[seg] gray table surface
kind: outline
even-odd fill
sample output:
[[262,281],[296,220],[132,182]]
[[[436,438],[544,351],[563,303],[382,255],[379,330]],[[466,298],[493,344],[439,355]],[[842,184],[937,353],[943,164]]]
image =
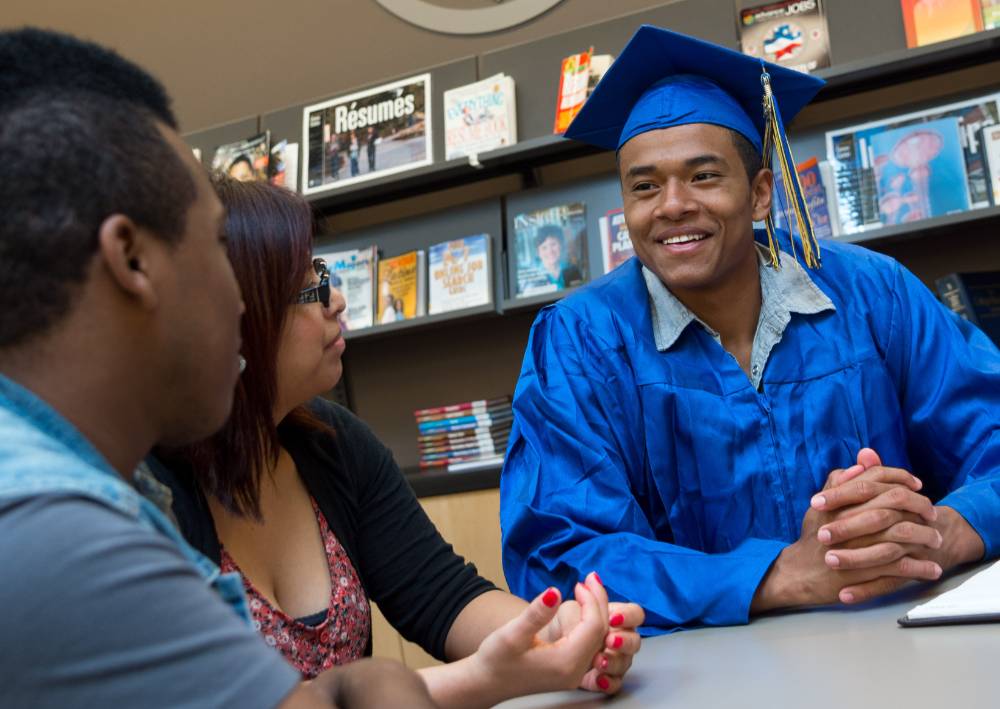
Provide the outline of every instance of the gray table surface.
[[915,586],[859,608],[832,607],[763,616],[745,626],[697,629],[645,640],[619,696],[609,701],[581,691],[559,692],[519,699],[501,704],[502,709],[612,707],[616,709],[639,707],[796,707],[846,709],[874,707],[956,709],[1000,706],[1000,624],[901,628],[895,621],[915,605],[955,586],[989,564],[983,564],[933,585]]

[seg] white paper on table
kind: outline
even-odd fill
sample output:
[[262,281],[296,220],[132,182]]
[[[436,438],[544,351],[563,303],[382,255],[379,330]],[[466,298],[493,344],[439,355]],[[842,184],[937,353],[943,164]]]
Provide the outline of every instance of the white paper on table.
[[935,598],[910,610],[899,622],[905,626],[971,622],[1000,621],[1000,562],[996,562],[973,576],[956,588],[941,594]]

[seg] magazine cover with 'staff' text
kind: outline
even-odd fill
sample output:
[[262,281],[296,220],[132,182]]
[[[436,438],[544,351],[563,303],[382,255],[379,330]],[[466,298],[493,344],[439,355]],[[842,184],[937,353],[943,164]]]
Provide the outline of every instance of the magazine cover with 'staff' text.
[[514,259],[516,270],[516,297],[523,297],[564,290],[584,283],[588,279],[586,206],[582,201],[518,214],[514,219],[515,242],[514,247]]

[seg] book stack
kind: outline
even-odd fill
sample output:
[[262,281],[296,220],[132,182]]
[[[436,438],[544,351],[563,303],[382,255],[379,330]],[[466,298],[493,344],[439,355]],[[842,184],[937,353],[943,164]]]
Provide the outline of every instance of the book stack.
[[497,399],[472,401],[446,406],[420,409],[414,412],[418,430],[418,443],[420,454],[420,465],[422,469],[444,467],[449,473],[494,467],[502,464],[512,422],[512,413],[510,396]]

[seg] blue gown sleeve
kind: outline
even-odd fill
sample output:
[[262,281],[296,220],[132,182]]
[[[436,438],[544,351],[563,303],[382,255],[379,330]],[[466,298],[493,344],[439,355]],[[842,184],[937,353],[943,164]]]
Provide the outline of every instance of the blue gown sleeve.
[[638,389],[622,344],[602,342],[598,329],[562,307],[544,309],[533,327],[514,399],[515,420],[501,482],[501,516],[504,572],[512,592],[527,599],[552,584],[568,595],[576,581],[597,569],[613,600],[633,601],[645,608],[647,621],[643,634],[655,634],[695,624],[721,625],[747,623],[754,592],[785,542],[749,538],[727,553],[710,554],[673,544],[668,515],[654,489],[645,451],[643,416]]
[[924,285],[897,263],[885,360],[898,386],[913,466],[926,472],[941,498],[938,504],[952,507],[964,517],[984,541],[987,558],[1000,554],[1000,351],[981,330],[942,307]]

